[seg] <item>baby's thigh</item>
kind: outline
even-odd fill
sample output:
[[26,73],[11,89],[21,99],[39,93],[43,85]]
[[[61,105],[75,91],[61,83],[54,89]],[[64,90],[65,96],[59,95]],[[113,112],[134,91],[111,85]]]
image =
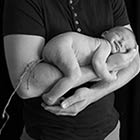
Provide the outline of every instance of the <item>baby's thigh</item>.
[[60,46],[62,47],[57,48],[53,54],[54,55],[49,56],[52,57],[48,59],[52,59],[53,63],[66,75],[68,75],[75,71],[80,71],[79,68],[80,70],[79,64],[74,51],[71,47],[67,46],[68,47],[64,46]]

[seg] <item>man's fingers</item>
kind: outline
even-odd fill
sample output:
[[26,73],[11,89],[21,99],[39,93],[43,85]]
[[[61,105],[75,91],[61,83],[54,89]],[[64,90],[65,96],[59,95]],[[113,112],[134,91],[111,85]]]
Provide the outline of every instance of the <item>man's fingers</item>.
[[57,105],[49,106],[45,104],[43,104],[41,105],[45,108],[44,109],[54,114],[59,115],[63,115],[74,116],[76,115],[87,106],[90,100],[89,101],[90,96],[89,98],[90,93],[89,95],[90,91],[89,93],[90,90],[88,88],[85,87],[77,89],[73,96],[70,97],[64,100],[61,105],[55,106]]
[[128,51],[128,59],[126,56],[126,61],[129,63],[131,63],[134,59],[136,57],[137,53],[136,49],[132,49],[132,51],[131,49],[129,53]]
[[64,115],[75,116],[82,110],[83,110],[85,104],[83,100],[78,102],[77,102],[74,104],[73,104],[67,108],[66,109],[62,109],[62,111],[61,111],[56,115]]
[[66,108],[69,107],[74,104],[81,101],[84,101],[84,99],[77,94],[75,95],[74,95],[64,100],[61,104],[62,108]]
[[139,52],[135,49],[132,49],[128,51],[128,52],[121,55],[120,55],[123,62],[125,62],[126,65],[130,65],[128,64],[131,63],[137,54]]
[[136,57],[137,51],[136,49],[133,49],[129,51],[128,54],[128,58],[129,58],[132,59],[130,58],[134,59],[135,55]]
[[71,116],[76,116],[83,108],[85,103],[83,102],[85,101],[82,101],[78,102],[69,107],[65,109],[60,106],[47,106],[43,103],[41,104],[44,109],[56,115]]
[[75,93],[73,93],[75,94],[66,99],[61,103],[61,106],[64,108],[66,108],[76,103],[77,102],[84,101],[85,99],[85,95],[86,97],[89,89],[87,88],[81,88],[77,89]]
[[66,98],[62,97],[61,97],[56,100],[52,99],[54,98],[49,98],[47,94],[48,93],[42,95],[42,97],[43,101],[47,104],[50,105],[60,105],[60,103]]

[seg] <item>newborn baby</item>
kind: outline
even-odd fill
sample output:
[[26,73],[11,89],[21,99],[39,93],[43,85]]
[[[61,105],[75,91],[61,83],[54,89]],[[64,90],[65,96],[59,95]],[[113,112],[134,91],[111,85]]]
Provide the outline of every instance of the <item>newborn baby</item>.
[[[54,93],[57,93],[58,97],[62,96],[68,91],[78,82],[79,78],[81,75],[81,71],[80,67],[88,65],[92,65],[95,72],[99,77],[102,80],[108,81],[109,82],[116,79],[117,77],[116,75],[118,70],[124,68],[123,62],[122,58],[121,53],[125,53],[131,49],[135,49],[136,45],[135,37],[131,31],[123,27],[116,27],[102,34],[103,39],[95,38],[74,32],[69,32],[61,34],[53,38],[48,42],[44,48],[42,55],[44,60],[48,63],[50,63],[54,65],[64,74],[63,78],[61,78],[47,94],[48,100],[47,98],[47,102],[50,106],[56,102],[56,97],[52,97]],[[51,98],[48,97],[51,96]]]
[[[123,68],[124,68],[123,65],[124,61],[123,63],[122,54],[125,53],[126,53],[131,50],[136,49],[137,44],[136,41],[135,37],[132,31],[126,28],[122,27],[114,27],[108,31],[104,32],[101,36],[108,41],[109,41],[110,44],[111,45],[106,48],[107,49],[109,50],[103,50],[104,47],[100,48],[100,51],[95,52],[96,56],[94,55],[92,59],[94,59],[95,63],[98,63],[100,64],[97,64],[93,65],[95,71],[98,76],[103,79],[107,81],[108,81],[118,78],[116,77],[117,71]],[[116,73],[113,73],[113,75],[110,73],[108,75],[107,69],[103,70],[102,69],[106,67],[106,69],[108,64],[113,64],[111,65],[113,66],[109,65],[108,69],[109,72],[111,72],[110,68],[109,67],[111,67],[111,70],[114,66],[115,69],[113,69]],[[104,61],[100,62],[100,63],[98,62],[102,59],[103,61],[105,57],[106,57],[107,52],[109,52],[108,58],[103,62]],[[103,67],[100,65],[103,64]],[[103,52],[104,51],[106,52]]]

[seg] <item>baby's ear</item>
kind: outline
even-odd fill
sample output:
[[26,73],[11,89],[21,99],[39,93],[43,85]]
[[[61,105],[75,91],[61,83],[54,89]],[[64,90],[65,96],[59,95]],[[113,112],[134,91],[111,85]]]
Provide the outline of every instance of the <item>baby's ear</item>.
[[106,31],[102,33],[101,36],[101,37],[105,38],[106,34],[110,31]]

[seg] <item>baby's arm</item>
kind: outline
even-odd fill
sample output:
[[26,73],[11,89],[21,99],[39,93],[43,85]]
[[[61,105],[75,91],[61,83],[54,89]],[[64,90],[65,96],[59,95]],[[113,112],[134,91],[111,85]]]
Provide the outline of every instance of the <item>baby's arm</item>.
[[100,45],[93,55],[92,61],[92,65],[94,69],[96,74],[103,80],[108,81],[108,82],[116,79],[116,72],[115,74],[113,70],[112,73],[108,70],[107,60],[109,55],[110,55],[111,51],[111,47],[109,42],[105,40],[102,40],[101,38],[101,43]]

